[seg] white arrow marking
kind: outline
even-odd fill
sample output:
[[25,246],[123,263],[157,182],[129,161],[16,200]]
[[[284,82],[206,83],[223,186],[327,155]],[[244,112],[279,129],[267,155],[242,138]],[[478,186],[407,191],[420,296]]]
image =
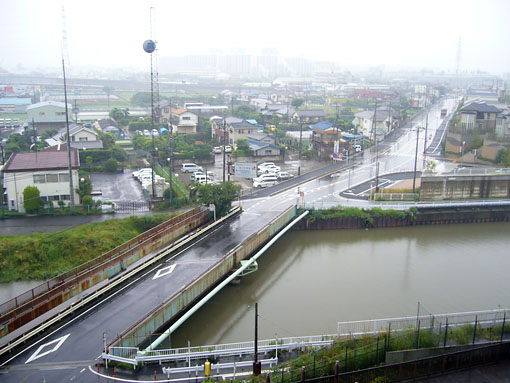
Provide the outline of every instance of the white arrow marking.
[[172,265],[159,269],[155,275],[154,274],[153,280],[167,275],[171,273],[172,273],[176,266],[175,264],[173,265]]
[[[49,354],[58,350],[60,347],[70,335],[71,334],[68,334],[64,336],[48,343],[41,345],[36,351],[25,363],[26,364],[34,360]],[[41,353],[41,352],[44,348],[53,344],[56,343],[56,345],[50,350]]]

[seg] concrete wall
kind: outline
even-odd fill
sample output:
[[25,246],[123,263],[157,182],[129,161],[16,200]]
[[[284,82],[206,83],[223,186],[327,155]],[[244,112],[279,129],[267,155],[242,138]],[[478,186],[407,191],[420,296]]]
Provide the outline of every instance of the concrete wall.
[[421,181],[421,186],[420,199],[424,201],[443,200],[483,199],[510,198],[510,175],[483,175],[479,176],[473,175],[446,175],[444,176],[422,176]]

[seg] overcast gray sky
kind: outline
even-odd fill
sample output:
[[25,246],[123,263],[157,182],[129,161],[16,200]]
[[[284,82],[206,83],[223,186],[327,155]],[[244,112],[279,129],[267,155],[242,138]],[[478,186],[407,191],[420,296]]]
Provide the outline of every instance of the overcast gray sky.
[[143,41],[150,36],[150,6],[155,8],[154,28],[160,56],[208,53],[211,48],[218,48],[227,53],[234,48],[243,48],[246,53],[259,54],[263,47],[277,48],[280,55],[334,61],[342,65],[432,68],[454,70],[459,36],[462,42],[460,67],[462,71],[480,70],[495,73],[510,72],[510,22],[510,0],[429,0],[425,1],[403,0],[310,0],[190,0],[186,1],[126,0],[0,0],[0,67],[12,69],[19,64],[28,68],[52,66],[59,67],[61,60],[62,21],[62,4],[65,8],[70,62],[73,67],[93,66],[110,67],[147,67],[149,58],[142,50]]

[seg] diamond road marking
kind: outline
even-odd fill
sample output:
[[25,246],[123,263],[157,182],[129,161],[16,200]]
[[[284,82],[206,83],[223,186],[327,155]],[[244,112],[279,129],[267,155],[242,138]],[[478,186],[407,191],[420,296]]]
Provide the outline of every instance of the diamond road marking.
[[153,280],[167,275],[171,273],[172,273],[176,266],[175,264],[173,265],[172,265],[159,269],[155,275],[154,274]]
[[[68,334],[64,336],[48,343],[41,345],[36,351],[25,363],[26,364],[41,357],[45,356],[58,350],[60,347],[70,335],[71,334]],[[56,345],[50,350],[41,353],[41,352],[44,348],[53,344],[56,343]]]

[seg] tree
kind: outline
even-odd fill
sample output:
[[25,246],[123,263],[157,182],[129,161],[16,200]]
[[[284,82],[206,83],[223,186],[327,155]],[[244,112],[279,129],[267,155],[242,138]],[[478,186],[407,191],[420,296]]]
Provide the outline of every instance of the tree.
[[196,200],[204,205],[214,204],[216,208],[216,213],[218,217],[225,215],[230,210],[232,201],[237,197],[241,189],[242,188],[230,181],[219,184],[209,184],[198,185],[195,196]]
[[104,170],[109,173],[113,173],[117,171],[118,163],[114,158],[111,158],[105,162],[104,165]]
[[107,150],[113,148],[115,144],[115,137],[112,133],[106,132],[108,133],[99,133],[99,137],[101,140],[103,144],[103,149]]
[[300,98],[293,98],[291,104],[292,106],[297,109],[303,105],[304,103],[304,99]]
[[245,139],[238,139],[237,142],[237,149],[233,153],[237,156],[252,156],[253,154],[253,150],[251,150],[247,140]]
[[82,203],[85,196],[91,195],[92,189],[92,184],[90,178],[86,177],[88,178],[82,178],[79,183],[79,188],[77,191],[78,194]]
[[40,197],[40,192],[38,188],[34,186],[28,186],[23,190],[24,207],[25,211],[30,213],[37,212],[41,205],[42,201]]

